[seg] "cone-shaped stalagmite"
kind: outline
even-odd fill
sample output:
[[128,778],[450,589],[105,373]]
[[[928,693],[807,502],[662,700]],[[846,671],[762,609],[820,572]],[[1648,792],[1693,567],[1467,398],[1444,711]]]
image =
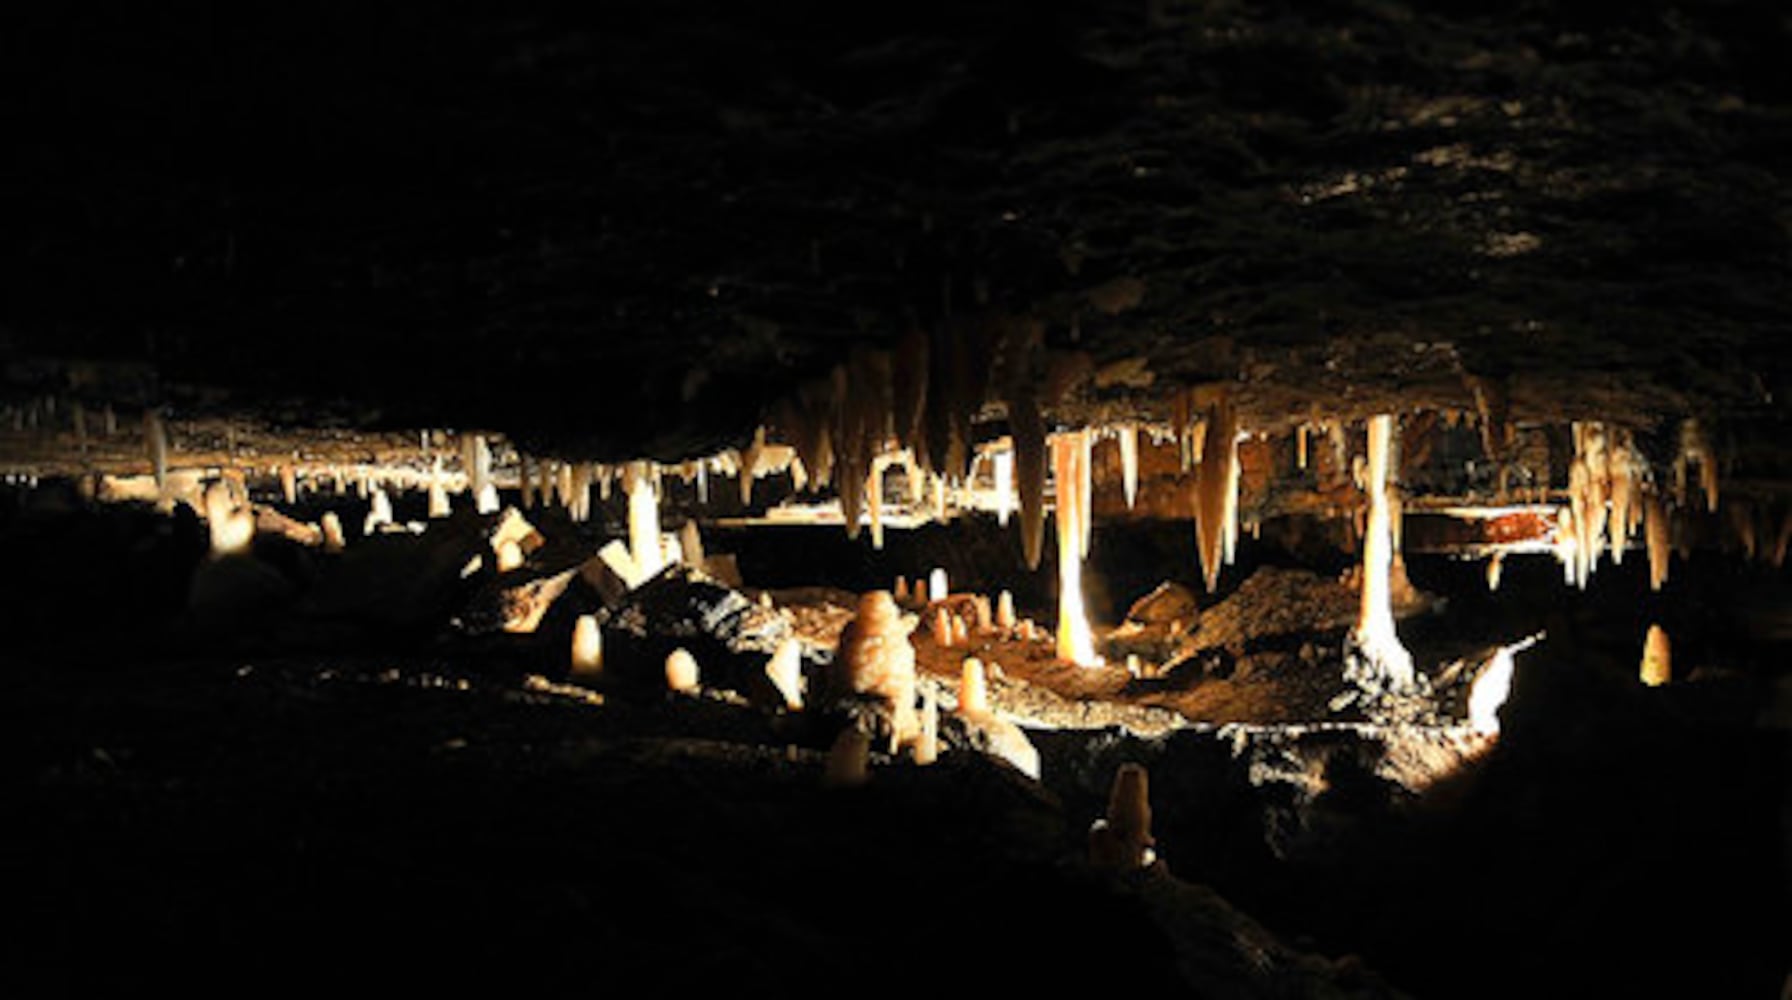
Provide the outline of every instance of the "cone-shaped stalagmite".
[[1639,674],[1643,684],[1653,687],[1669,683],[1672,673],[1670,642],[1666,632],[1657,625],[1651,624],[1647,630]]
[[572,638],[570,670],[573,677],[592,677],[601,673],[603,664],[602,637],[596,618],[592,615],[581,615],[576,619]]

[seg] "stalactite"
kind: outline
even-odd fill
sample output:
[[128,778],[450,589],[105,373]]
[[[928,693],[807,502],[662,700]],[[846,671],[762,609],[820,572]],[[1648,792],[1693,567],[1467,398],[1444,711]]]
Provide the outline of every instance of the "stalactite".
[[159,493],[166,493],[167,486],[170,446],[165,423],[159,411],[154,408],[145,410],[143,419],[145,440],[147,455],[152,467],[154,479]]
[[991,465],[993,485],[996,496],[996,512],[998,523],[1001,527],[1006,527],[1014,506],[1014,454],[1011,447],[992,453]]
[[1669,576],[1671,548],[1671,527],[1663,505],[1658,497],[1651,495],[1644,499],[1643,523],[1646,547],[1650,569],[1650,583],[1652,591],[1660,591]]
[[1685,507],[1686,468],[1689,463],[1698,465],[1706,512],[1714,512],[1718,509],[1719,495],[1718,471],[1715,453],[1698,419],[1689,418],[1682,423],[1680,431],[1679,452],[1675,464],[1677,499],[1679,505]]
[[762,425],[756,428],[749,446],[741,454],[737,471],[739,488],[740,503],[743,508],[750,507],[752,503],[752,490],[757,477],[757,471],[766,447],[766,428]]
[[1209,408],[1195,488],[1195,513],[1198,548],[1205,583],[1209,594],[1216,589],[1219,572],[1229,536],[1236,536],[1236,490],[1238,482],[1236,439],[1236,414],[1228,399],[1220,399]]
[[928,338],[922,330],[912,329],[898,341],[892,367],[893,433],[900,447],[912,450],[926,447],[923,437],[923,418],[927,402],[929,369]]
[[1056,498],[1055,508],[1059,586],[1059,616],[1056,638],[1057,655],[1066,661],[1085,666],[1099,665],[1081,591],[1081,567],[1087,553],[1088,525],[1091,520],[1089,478],[1085,475],[1090,457],[1090,431],[1084,430],[1057,434],[1051,440]]
[[624,483],[628,501],[629,551],[642,580],[651,579],[663,569],[663,552],[661,546],[658,507],[651,477],[652,473],[647,462],[638,460],[630,462],[625,468]]
[[1009,417],[1014,443],[1015,474],[1018,480],[1023,552],[1027,568],[1037,570],[1043,552],[1045,507],[1046,453],[1045,427],[1031,393],[1024,391],[1010,400]]
[[1401,694],[1413,690],[1417,678],[1411,656],[1399,640],[1393,620],[1390,579],[1393,557],[1389,505],[1390,474],[1395,462],[1393,416],[1383,414],[1368,420],[1369,477],[1369,514],[1364,540],[1359,618],[1347,642],[1346,679],[1366,682]]
[[694,519],[687,519],[679,529],[679,545],[685,565],[700,569],[704,566],[707,556],[697,523]]
[[884,459],[880,457],[872,460],[866,483],[866,504],[869,514],[872,548],[880,551],[884,548],[883,495],[883,484],[885,465]]

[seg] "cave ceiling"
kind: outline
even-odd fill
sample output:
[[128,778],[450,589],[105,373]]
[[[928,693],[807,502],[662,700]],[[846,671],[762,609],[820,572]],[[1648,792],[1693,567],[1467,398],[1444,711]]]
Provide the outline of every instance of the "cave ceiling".
[[1671,4],[916,2],[866,9],[835,3],[649,0],[592,5],[498,5],[476,14],[432,4],[144,7],[115,20],[54,5],[7,14],[3,274],[0,338],[11,396],[73,391],[193,413],[248,412],[277,424],[493,428],[542,452],[591,459],[678,458],[743,442],[769,405],[864,344],[889,344],[913,329],[941,338],[1014,316],[1037,322],[1046,345],[1112,373],[1090,404],[1161,415],[1178,388],[1232,384],[1248,417],[1425,405],[1469,408],[1472,378],[1505,379],[1518,416],[1645,421],[1690,412],[1779,421],[1792,386],[1785,342],[1792,329],[1792,17],[1772,3]]

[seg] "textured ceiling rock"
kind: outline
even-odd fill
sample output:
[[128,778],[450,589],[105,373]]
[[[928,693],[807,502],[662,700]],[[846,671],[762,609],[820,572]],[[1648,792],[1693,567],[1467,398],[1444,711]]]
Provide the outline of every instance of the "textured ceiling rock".
[[1155,392],[1209,379],[1241,380],[1263,408],[1411,393],[1468,406],[1461,373],[1512,376],[1515,409],[1748,409],[1792,394],[1784,341],[1792,332],[1792,20],[1773,3],[1563,4],[916,2],[865,10],[840,3],[647,0],[465,15],[428,4],[307,6],[272,13],[191,5],[106,19],[52,7],[8,15],[4,117],[12,151],[0,168],[6,220],[0,327],[14,391],[32,390],[23,362],[48,356],[148,362],[162,385],[224,390],[186,406],[297,407],[360,422],[496,427],[542,449],[602,458],[681,455],[742,439],[770,400],[842,358],[847,346],[986,312],[1038,316],[1049,344],[1089,351],[1098,363],[1145,357]]

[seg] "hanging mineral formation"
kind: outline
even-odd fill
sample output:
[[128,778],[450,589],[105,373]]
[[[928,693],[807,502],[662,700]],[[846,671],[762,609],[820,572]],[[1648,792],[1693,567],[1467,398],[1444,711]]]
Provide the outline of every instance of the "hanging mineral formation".
[[1018,480],[1022,544],[1026,564],[1029,569],[1037,569],[1043,552],[1046,466],[1046,444],[1044,424],[1031,393],[1023,391],[1010,401],[1009,417],[1014,445],[1015,474]]
[[1651,495],[1644,500],[1643,526],[1650,571],[1651,590],[1659,592],[1668,578],[1671,553],[1671,534],[1670,525],[1663,505],[1658,497]]
[[1090,459],[1090,431],[1086,430],[1062,433],[1051,440],[1056,498],[1056,526],[1059,586],[1059,615],[1056,644],[1058,658],[1083,666],[1099,666],[1103,660],[1095,653],[1093,637],[1087,618],[1081,587],[1081,568],[1088,551],[1089,525],[1092,519],[1090,479],[1086,474]]
[[1123,488],[1126,504],[1129,510],[1135,507],[1138,483],[1138,428],[1136,424],[1126,423],[1119,428],[1118,433],[1119,454],[1121,459]]
[[1368,474],[1369,512],[1364,535],[1360,609],[1358,620],[1346,642],[1346,679],[1401,694],[1413,690],[1416,678],[1412,658],[1397,636],[1392,612],[1390,575],[1393,558],[1389,495],[1394,443],[1393,416],[1380,414],[1368,420]]
[[1011,447],[996,451],[992,454],[991,463],[993,485],[996,497],[996,512],[998,524],[1006,528],[1014,505],[1014,453]]
[[1227,540],[1236,538],[1238,474],[1237,431],[1236,413],[1228,399],[1221,399],[1211,406],[1208,413],[1195,485],[1195,513],[1198,548],[1205,584],[1210,593],[1216,589],[1219,572],[1225,555],[1233,546]]
[[644,461],[634,461],[629,463],[624,472],[625,490],[628,500],[629,546],[631,556],[643,581],[652,578],[660,572],[664,565],[663,552],[661,548],[659,514],[650,465]]

